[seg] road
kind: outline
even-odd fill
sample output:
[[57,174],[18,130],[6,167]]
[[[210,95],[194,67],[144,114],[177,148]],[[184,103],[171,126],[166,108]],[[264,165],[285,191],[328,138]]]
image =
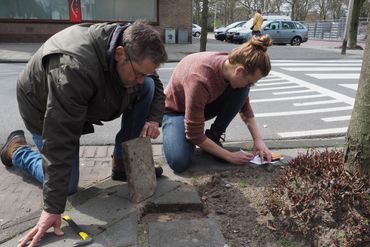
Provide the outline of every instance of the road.
[[[353,106],[362,61],[358,59],[335,59],[333,60],[318,59],[314,60],[272,60],[272,70],[269,76],[259,81],[252,89],[250,95],[252,104],[258,124],[265,139],[280,139],[289,138],[334,136],[343,135],[346,131]],[[0,64],[0,79],[1,83],[0,98],[0,123],[2,127],[0,131],[0,143],[3,144],[9,132],[15,129],[25,129],[18,112],[15,91],[17,77],[25,64]],[[118,129],[120,121],[116,120],[96,127],[96,133],[81,137],[81,143],[95,145],[111,144],[114,139],[115,132],[111,130]],[[241,141],[250,139],[249,131],[237,116],[226,133],[226,141]],[[160,68],[158,73],[166,86],[176,63],[167,63]],[[155,142],[162,142],[161,135]],[[31,135],[27,134],[28,140]],[[208,127],[211,122],[207,122]]]

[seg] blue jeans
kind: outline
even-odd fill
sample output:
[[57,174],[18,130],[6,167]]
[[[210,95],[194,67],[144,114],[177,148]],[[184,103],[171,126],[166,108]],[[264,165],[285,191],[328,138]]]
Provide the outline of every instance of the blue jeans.
[[[195,146],[187,140],[185,136],[184,115],[183,113],[171,113],[169,114],[165,114],[163,120],[163,148],[166,160],[171,169],[178,173],[180,173],[188,169],[191,165],[192,157],[194,153]],[[238,89],[234,89],[228,86],[221,96],[214,101],[206,105],[204,112],[205,119],[208,120],[217,117],[211,126],[211,130],[217,131],[219,133],[225,132],[230,123],[241,109],[249,92],[249,87],[246,87]]]
[[[118,159],[122,157],[121,143],[125,141],[139,137],[141,131],[145,123],[147,117],[149,113],[151,104],[154,96],[155,86],[153,79],[149,77],[145,77],[144,84],[140,86],[137,94],[137,98],[132,109],[127,110],[122,116],[121,123],[121,128],[115,137],[114,157]],[[35,178],[39,182],[43,184],[44,180],[43,160],[40,151],[33,150],[28,146],[24,146],[14,151],[12,158],[12,162],[14,166],[24,171]],[[75,156],[72,166],[72,172],[69,183],[69,194],[76,193],[79,179],[79,146],[76,147]],[[42,136],[35,133],[31,133],[34,142],[38,149],[41,150],[42,144]]]

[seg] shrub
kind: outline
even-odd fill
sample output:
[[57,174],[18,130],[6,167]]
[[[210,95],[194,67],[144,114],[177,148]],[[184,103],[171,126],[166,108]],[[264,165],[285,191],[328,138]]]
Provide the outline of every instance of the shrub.
[[321,152],[312,150],[304,154],[300,154],[290,162],[277,181],[277,185],[270,189],[267,207],[274,217],[274,227],[282,232],[286,231],[296,234],[302,235],[314,245],[319,246],[370,246],[370,183],[369,176],[361,176],[351,174],[344,169],[343,156],[343,151],[333,150],[328,150]]

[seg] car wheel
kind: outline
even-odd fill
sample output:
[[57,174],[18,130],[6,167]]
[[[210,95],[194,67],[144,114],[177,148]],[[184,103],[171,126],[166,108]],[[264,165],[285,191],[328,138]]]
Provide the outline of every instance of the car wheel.
[[301,38],[297,36],[295,37],[293,37],[291,41],[291,45],[294,46],[299,46],[302,42]]
[[200,32],[196,32],[195,34],[194,32],[194,37],[199,37],[200,36]]

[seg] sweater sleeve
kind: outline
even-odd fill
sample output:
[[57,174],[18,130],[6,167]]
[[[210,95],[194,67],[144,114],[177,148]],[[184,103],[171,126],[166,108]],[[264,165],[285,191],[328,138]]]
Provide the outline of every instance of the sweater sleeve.
[[250,104],[250,100],[249,97],[246,97],[244,104],[239,112],[243,114],[246,119],[252,118],[254,117],[254,113],[252,108]]
[[184,89],[185,95],[185,118],[184,122],[185,128],[185,133],[186,139],[190,141],[192,144],[196,145],[203,142],[206,138],[204,131],[204,126],[205,122],[204,111],[207,100],[208,102],[209,93],[204,85],[200,76],[196,74],[191,74],[188,79],[189,80]]

